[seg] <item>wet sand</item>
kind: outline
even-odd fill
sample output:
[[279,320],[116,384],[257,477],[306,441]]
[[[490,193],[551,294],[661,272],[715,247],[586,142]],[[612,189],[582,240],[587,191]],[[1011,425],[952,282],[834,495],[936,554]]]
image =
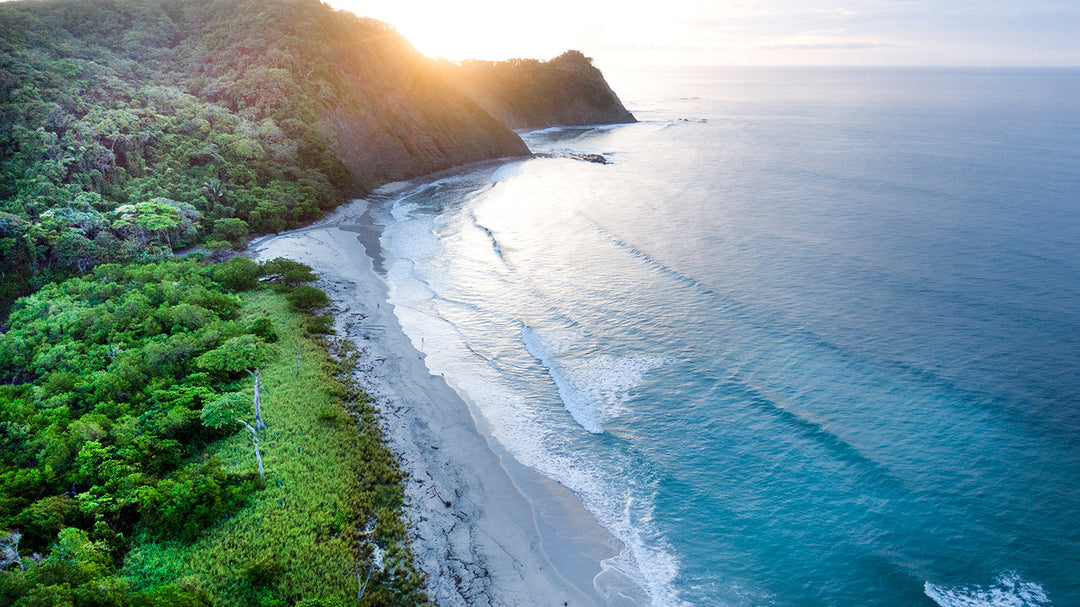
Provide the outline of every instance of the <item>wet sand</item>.
[[[406,473],[407,515],[411,522],[412,544],[419,568],[429,576],[428,593],[438,605],[612,605],[640,603],[641,597],[624,596],[603,582],[601,561],[617,554],[624,546],[603,529],[568,490],[520,464],[484,432],[483,415],[460,398],[442,377],[432,375],[404,332],[388,303],[379,239],[380,227],[371,220],[368,200],[356,200],[309,227],[258,239],[249,247],[257,260],[285,257],[308,264],[322,277],[318,285],[331,297],[337,334],[351,340],[362,354],[356,378],[377,402],[385,435]],[[398,183],[381,191],[384,197],[407,186]]]

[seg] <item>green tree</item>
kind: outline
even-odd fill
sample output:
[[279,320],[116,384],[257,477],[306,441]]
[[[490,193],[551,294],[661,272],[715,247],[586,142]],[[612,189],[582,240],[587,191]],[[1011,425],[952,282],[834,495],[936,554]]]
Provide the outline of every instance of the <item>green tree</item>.
[[261,269],[257,263],[247,257],[234,257],[215,266],[213,272],[214,279],[225,287],[237,291],[244,291],[254,289],[257,284],[257,280],[261,273]]
[[275,347],[265,342],[257,336],[250,334],[244,334],[229,339],[215,349],[206,352],[195,359],[196,364],[201,368],[209,371],[233,375],[249,370],[262,368],[277,355]]
[[255,428],[262,430],[266,427],[261,414],[261,396],[260,369],[277,356],[277,350],[253,334],[244,334],[230,339],[217,348],[203,354],[196,359],[196,363],[203,369],[231,374],[246,371],[254,378],[254,386]]
[[212,234],[211,235],[212,240],[228,242],[232,245],[234,249],[239,250],[246,248],[249,234],[249,227],[246,221],[236,218],[222,218],[214,221]]
[[306,285],[303,285],[286,292],[285,297],[294,308],[301,311],[309,312],[328,305],[330,300],[326,293],[317,288]]
[[261,268],[262,274],[268,282],[293,287],[309,282],[315,281],[317,277],[310,266],[290,259],[279,257],[262,263]]
[[240,417],[246,409],[248,401],[241,393],[231,392],[221,396],[203,407],[200,417],[205,425],[212,428],[224,428],[234,422],[240,423],[252,433],[254,449],[260,477],[264,477],[264,468],[259,445],[258,430]]
[[108,550],[103,544],[92,542],[85,531],[71,526],[61,530],[57,537],[57,544],[53,547],[44,563],[30,570],[30,576],[43,585],[66,584],[75,587],[86,585],[105,577],[111,571],[112,563]]
[[258,337],[268,343],[273,343],[278,341],[278,336],[274,328],[273,323],[269,318],[262,317],[256,320],[247,327],[246,331]]

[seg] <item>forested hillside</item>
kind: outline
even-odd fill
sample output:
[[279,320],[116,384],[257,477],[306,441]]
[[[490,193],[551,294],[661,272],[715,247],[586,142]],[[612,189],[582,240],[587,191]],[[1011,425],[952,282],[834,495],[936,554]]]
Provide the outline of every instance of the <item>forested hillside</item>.
[[202,243],[213,249],[244,246],[247,236],[297,225],[382,182],[406,178],[486,158],[528,153],[520,139],[437,75],[432,61],[420,55],[387,24],[334,10],[316,0],[27,0],[0,4],[0,247],[1,299],[9,299],[32,276],[79,273],[99,263],[163,258],[173,250]]
[[[380,437],[374,409],[353,381],[348,345],[325,338],[333,319],[312,314],[328,302],[308,267],[281,259],[261,265],[242,257],[212,264],[216,252],[245,248],[250,236],[295,227],[378,185],[480,160],[529,153],[520,138],[455,82],[463,73],[420,55],[390,25],[334,10],[316,0],[22,0],[0,3],[0,605],[332,607],[339,604],[414,605],[427,602],[407,545],[400,470]],[[544,78],[515,99],[502,87],[501,107],[521,105],[521,116],[550,111],[548,72],[524,62],[521,78],[499,67],[499,81],[513,86]],[[600,75],[582,56],[556,60],[587,101],[558,116],[578,118],[610,89],[585,82]]]
[[330,360],[323,346],[329,318],[301,314],[326,304],[323,292],[303,284],[315,278],[307,267],[284,259],[258,265],[244,257],[208,266],[194,261],[99,266],[88,275],[48,286],[14,306],[10,329],[0,337],[0,604],[126,606],[156,605],[285,606],[304,600],[309,607],[334,605],[358,591],[357,570],[365,580],[365,605],[422,604],[421,580],[412,567],[400,511],[403,494],[396,462],[381,441],[371,405],[351,381],[350,359]]

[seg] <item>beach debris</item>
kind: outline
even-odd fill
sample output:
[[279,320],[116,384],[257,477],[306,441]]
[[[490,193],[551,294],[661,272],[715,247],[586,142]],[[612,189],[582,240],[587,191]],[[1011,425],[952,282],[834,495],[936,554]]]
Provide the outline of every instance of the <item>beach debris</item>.
[[427,473],[432,482],[432,488],[435,494],[438,498],[444,505],[446,508],[450,508],[452,505],[451,501],[445,499],[438,490],[434,482],[434,479],[429,470]]
[[445,508],[451,508],[451,502],[442,497],[437,488],[433,483],[432,487],[436,495],[444,504]]

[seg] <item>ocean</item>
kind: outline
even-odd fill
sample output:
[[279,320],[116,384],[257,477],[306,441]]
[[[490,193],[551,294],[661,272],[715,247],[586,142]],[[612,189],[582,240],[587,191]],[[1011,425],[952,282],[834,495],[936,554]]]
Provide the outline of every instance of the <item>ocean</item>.
[[607,165],[559,157],[523,159],[452,173],[378,204],[372,214],[382,225],[382,264],[395,313],[432,373],[439,374],[477,410],[479,425],[520,462],[567,487],[627,549],[603,564],[633,578],[657,605],[1080,606],[1080,70],[727,68],[608,74],[639,124],[523,132],[531,150],[602,154]]

